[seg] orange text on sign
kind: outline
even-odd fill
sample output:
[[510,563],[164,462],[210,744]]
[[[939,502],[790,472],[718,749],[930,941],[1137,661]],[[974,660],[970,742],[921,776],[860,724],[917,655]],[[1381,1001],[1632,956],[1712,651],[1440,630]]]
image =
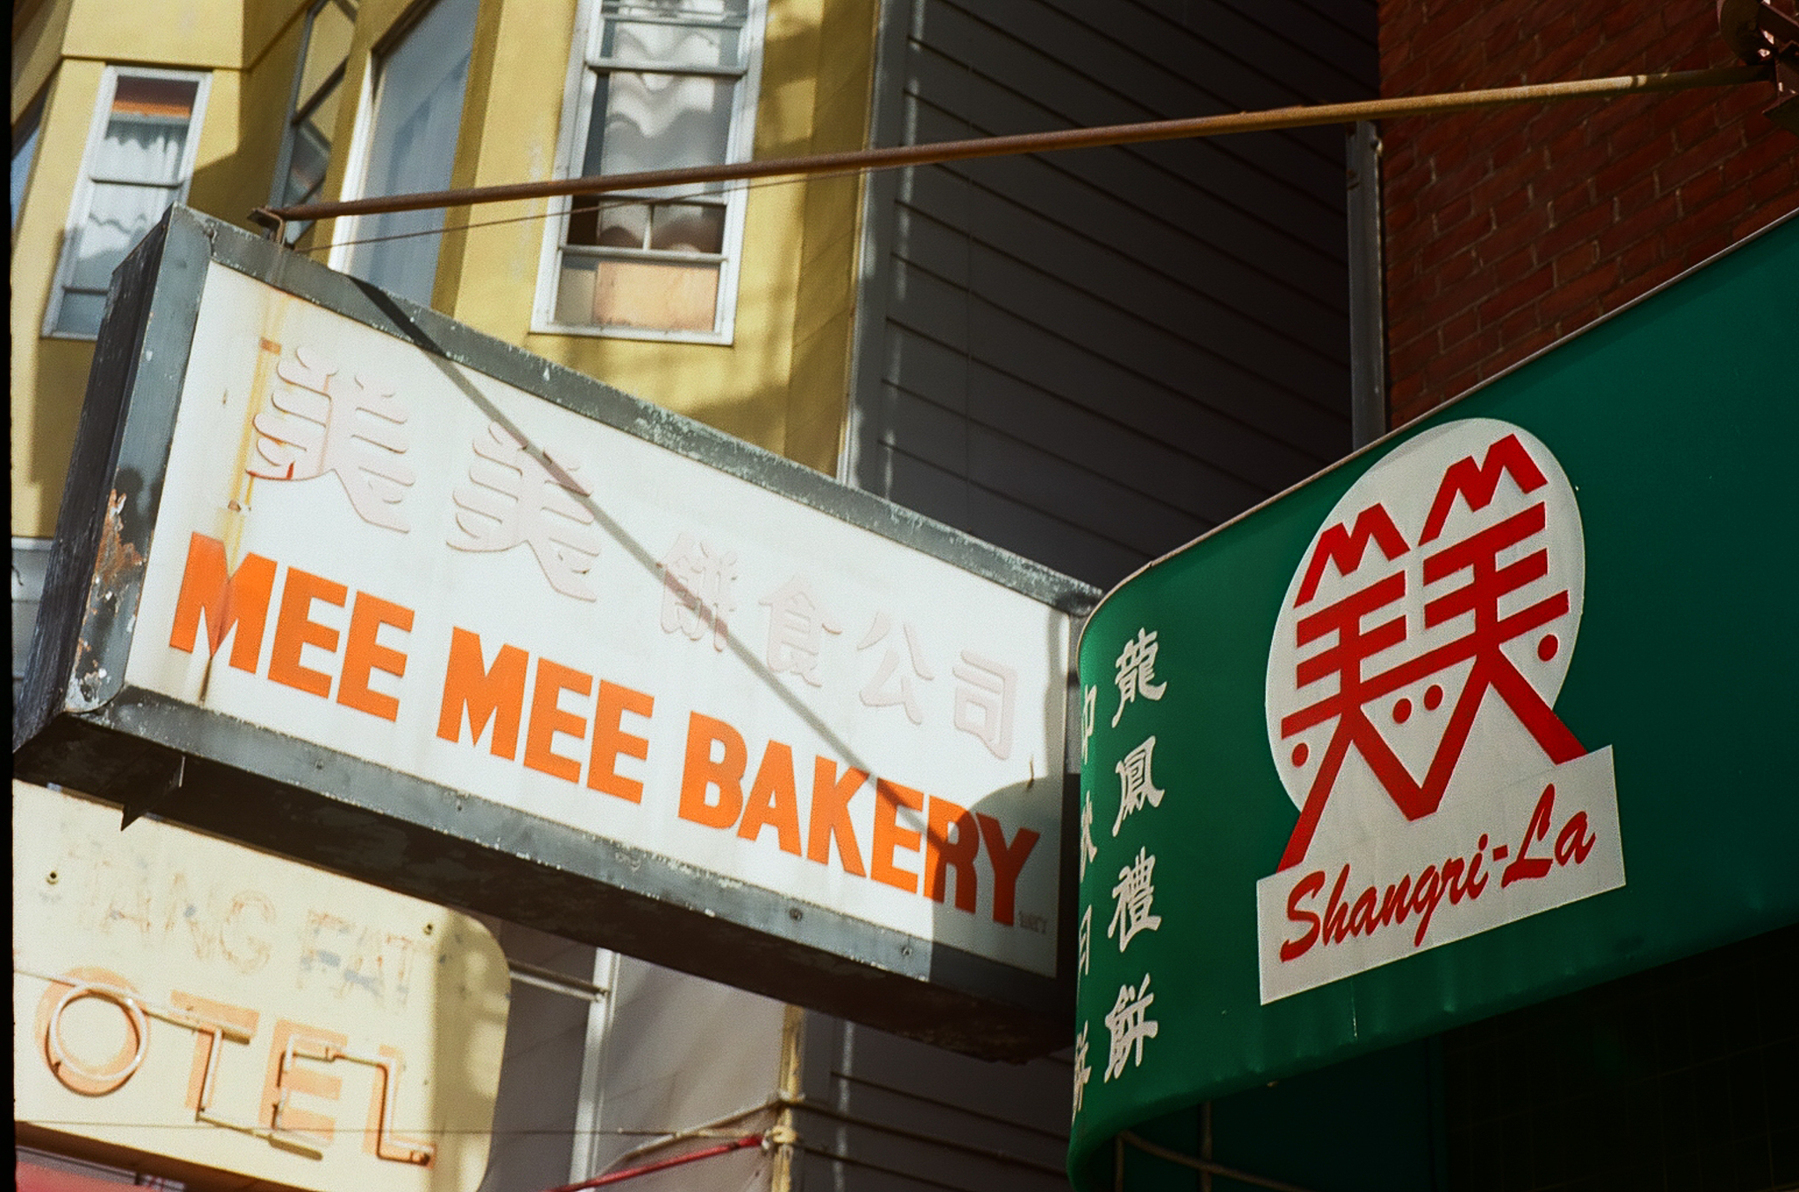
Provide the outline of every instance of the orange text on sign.
[[[408,657],[391,643],[412,629],[414,610],[327,579],[294,567],[282,568],[273,560],[251,553],[230,569],[222,541],[197,533],[192,534],[170,635],[170,647],[193,653],[203,625],[207,651],[214,659],[229,640],[228,665],[370,714],[392,722],[398,715],[398,697],[374,689],[370,682],[378,670],[396,681],[405,675]],[[271,604],[275,606],[274,631],[264,658]],[[346,628],[335,627],[343,619],[326,611],[349,608]],[[318,669],[328,659],[335,672]],[[275,601],[278,576],[280,595]]]

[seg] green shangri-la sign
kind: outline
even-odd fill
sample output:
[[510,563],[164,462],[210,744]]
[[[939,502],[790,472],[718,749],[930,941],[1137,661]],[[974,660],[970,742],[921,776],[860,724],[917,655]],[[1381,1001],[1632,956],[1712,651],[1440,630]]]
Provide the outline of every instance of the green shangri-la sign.
[[1201,1101],[1799,920],[1799,791],[1786,750],[1799,704],[1799,653],[1790,624],[1798,589],[1799,493],[1790,451],[1798,439],[1799,221],[1791,221],[1137,574],[1105,598],[1083,633],[1076,1048],[1071,1175],[1084,1190],[1107,1185],[1114,1135]]

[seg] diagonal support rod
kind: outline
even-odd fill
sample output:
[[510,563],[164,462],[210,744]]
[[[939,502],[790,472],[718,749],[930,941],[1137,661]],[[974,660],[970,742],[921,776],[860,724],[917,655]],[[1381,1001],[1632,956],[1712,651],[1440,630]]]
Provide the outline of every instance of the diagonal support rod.
[[1624,76],[1329,104],[1292,106],[1268,110],[812,155],[801,157],[311,203],[253,209],[249,218],[270,229],[287,222],[655,188],[776,177],[791,177],[943,163],[984,158],[1460,112],[1477,109],[1581,98],[1606,98],[1707,87],[1735,86],[1769,79],[1769,66],[1754,65]]

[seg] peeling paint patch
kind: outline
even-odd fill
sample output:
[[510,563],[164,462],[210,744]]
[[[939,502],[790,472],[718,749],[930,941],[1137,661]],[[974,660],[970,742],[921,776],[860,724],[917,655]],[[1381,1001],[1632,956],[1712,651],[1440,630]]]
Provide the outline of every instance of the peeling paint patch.
[[[85,712],[98,708],[111,697],[108,680],[113,676],[99,663],[123,599],[140,587],[147,560],[135,544],[126,539],[122,520],[129,495],[114,488],[106,501],[81,637],[77,649],[77,659],[66,694],[72,711]],[[136,600],[124,600],[129,605],[131,622],[135,624]]]
[[97,613],[96,601],[114,602],[122,588],[134,584],[141,575],[146,560],[135,545],[123,539],[122,512],[128,496],[114,489],[108,500],[90,593],[89,616]]

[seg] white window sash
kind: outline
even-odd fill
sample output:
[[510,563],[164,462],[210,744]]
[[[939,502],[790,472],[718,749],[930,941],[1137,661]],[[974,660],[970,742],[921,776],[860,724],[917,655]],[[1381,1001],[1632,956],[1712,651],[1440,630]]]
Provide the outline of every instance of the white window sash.
[[[66,293],[87,295],[101,292],[92,288],[75,286],[76,252],[82,228],[87,222],[97,185],[128,186],[150,190],[175,190],[172,203],[186,202],[203,129],[212,73],[143,67],[108,65],[103,73],[81,162],[81,170],[71,202],[41,334],[46,338],[93,340],[95,335],[84,331],[58,330]],[[95,160],[104,141],[120,76],[195,81],[196,89],[183,150],[171,181],[165,182],[101,174]]]
[[[674,200],[722,204],[725,214],[721,253],[713,254],[564,245],[573,196],[549,199],[531,329],[533,333],[651,341],[732,344],[743,247],[746,194],[742,183],[728,189],[687,195],[673,189],[607,195],[608,202]],[[662,261],[672,264],[719,262],[720,268],[714,328],[710,332],[558,323],[554,318],[563,252],[584,257]],[[601,0],[581,0],[567,76],[553,177],[563,180],[580,176],[598,73],[642,73],[736,78],[737,89],[727,135],[726,162],[743,162],[753,155],[767,0],[750,0],[739,32],[741,67],[683,66],[600,56],[598,49],[604,24]],[[615,20],[697,27],[735,26],[735,22],[670,18],[627,12],[614,15]]]
[[739,78],[747,73],[747,67],[692,64],[673,65],[639,59],[614,58],[594,60],[588,64],[591,70],[602,73],[639,73],[663,75],[687,75],[726,78]]
[[[339,199],[349,200],[361,195],[366,185],[373,127],[376,78],[381,66],[381,54],[371,54],[361,75],[351,138],[343,179],[339,188]],[[338,217],[334,222],[327,262],[330,268],[339,272],[347,272],[357,233],[357,217]]]
[[727,259],[724,253],[708,253],[693,251],[634,248],[629,247],[572,245],[562,246],[561,250],[564,254],[601,259],[636,260],[652,262],[666,262],[680,264],[711,264],[722,263]]

